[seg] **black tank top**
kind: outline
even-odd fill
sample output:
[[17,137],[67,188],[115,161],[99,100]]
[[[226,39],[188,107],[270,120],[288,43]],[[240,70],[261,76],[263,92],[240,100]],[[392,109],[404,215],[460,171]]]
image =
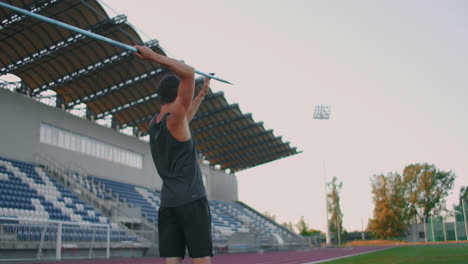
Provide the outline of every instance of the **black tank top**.
[[203,183],[202,175],[198,161],[198,156],[192,136],[188,141],[181,142],[173,137],[167,127],[167,116],[171,113],[166,113],[158,124],[155,116],[151,122],[149,127],[150,145],[152,156],[157,170],[163,182],[161,193],[161,207],[171,207],[180,206],[201,198],[206,197],[206,192]]

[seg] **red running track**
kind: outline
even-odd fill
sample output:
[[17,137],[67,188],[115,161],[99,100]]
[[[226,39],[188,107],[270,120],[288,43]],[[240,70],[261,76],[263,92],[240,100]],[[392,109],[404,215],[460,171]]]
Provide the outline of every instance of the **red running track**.
[[[212,264],[295,264],[318,263],[322,261],[349,256],[376,251],[389,248],[392,246],[376,246],[372,247],[359,247],[337,248],[326,248],[296,251],[264,252],[266,253],[250,253],[240,254],[222,255],[214,256],[212,260]],[[164,259],[160,258],[135,258],[131,259],[87,260],[75,260],[56,262],[33,262],[36,264],[57,264],[61,263],[66,264],[164,264]],[[192,263],[190,258],[186,258],[183,263],[186,264]]]

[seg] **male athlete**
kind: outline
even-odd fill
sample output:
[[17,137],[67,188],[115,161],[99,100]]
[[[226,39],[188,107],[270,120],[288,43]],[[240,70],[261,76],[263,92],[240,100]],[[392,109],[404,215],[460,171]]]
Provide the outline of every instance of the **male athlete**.
[[166,264],[182,263],[187,246],[189,254],[195,264],[211,264],[212,250],[211,227],[211,214],[203,182],[196,149],[189,127],[189,123],[195,115],[208,88],[210,79],[206,78],[201,91],[194,100],[195,80],[194,71],[192,67],[174,59],[153,52],[150,48],[143,46],[135,46],[139,52],[138,57],[161,64],[168,68],[173,74],[166,76],[161,80],[157,91],[162,105],[160,112],[150,123],[149,131],[151,151],[156,168],[163,181],[161,193],[161,204],[158,215],[159,243],[160,256],[165,258]]

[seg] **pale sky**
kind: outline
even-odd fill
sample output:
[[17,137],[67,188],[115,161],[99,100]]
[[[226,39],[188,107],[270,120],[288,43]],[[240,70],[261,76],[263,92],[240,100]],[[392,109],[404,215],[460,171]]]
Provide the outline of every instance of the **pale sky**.
[[[234,87],[212,81],[212,90],[224,92],[230,103],[238,103],[244,113],[252,112],[255,121],[264,121],[265,129],[274,129],[276,133],[304,153],[237,173],[240,199],[261,212],[267,211],[277,216],[279,221],[291,221],[295,224],[303,215],[312,228],[325,230],[324,160],[327,180],[335,176],[343,183],[341,207],[344,214],[344,226],[348,231],[361,230],[361,218],[365,226],[372,215],[373,207],[370,180],[371,175],[394,171],[401,172],[406,165],[417,162],[429,162],[444,170],[452,170],[457,176],[455,187],[449,201],[451,205],[457,198],[460,187],[468,184],[468,121],[464,116],[468,111],[467,101],[468,38],[466,34],[468,3],[464,1],[344,1],[298,1],[245,0],[239,1],[145,1],[105,0],[107,4],[120,13],[126,14],[130,22],[149,36],[157,39],[169,55],[185,61],[200,71],[215,72],[219,76],[233,82]],[[332,109],[331,119],[327,121],[314,120],[312,116],[315,104],[330,104]]]
[[[181,59],[203,72],[216,72],[217,76],[233,82],[232,86],[213,81],[212,90],[223,92],[230,103],[238,103],[244,113],[252,113],[255,121],[263,121],[266,129],[274,129],[276,135],[289,142],[303,153],[237,173],[240,199],[261,212],[267,211],[277,216],[279,222],[288,221],[296,223],[302,215],[313,229],[325,230],[324,160],[328,182],[335,175],[343,184],[341,205],[344,215],[344,226],[348,231],[361,230],[361,219],[365,227],[373,212],[370,178],[373,174],[401,172],[406,165],[418,162],[432,163],[442,170],[452,170],[457,176],[449,203],[450,207],[457,199],[460,187],[468,184],[468,120],[465,116],[468,112],[468,49],[468,2],[461,0],[388,0],[384,1],[366,0],[318,1],[298,0],[231,0],[168,1],[154,0],[105,0],[113,9],[128,16],[128,21],[151,37],[157,39],[170,56]],[[331,104],[331,119],[327,121],[314,120],[312,116],[316,104]]]
[[[300,149],[304,153],[237,173],[239,184],[239,198],[261,212],[267,211],[277,216],[279,221],[291,221],[295,224],[302,215],[312,228],[325,230],[324,160],[327,180],[335,176],[343,183],[341,207],[344,214],[344,226],[348,231],[361,230],[361,219],[365,227],[372,216],[373,206],[370,181],[372,175],[394,171],[401,172],[406,165],[418,162],[429,162],[444,170],[452,170],[457,176],[454,190],[449,199],[450,206],[457,198],[460,187],[468,184],[468,126],[467,115],[468,54],[467,19],[468,1],[394,1],[306,1],[293,0],[285,1],[260,0],[224,1],[142,1],[106,0],[105,2],[120,13],[127,14],[129,21],[148,35],[159,40],[169,55],[184,60],[197,69],[206,72],[212,72],[236,84],[231,86],[212,81],[212,90],[223,91],[230,103],[238,103],[244,113],[252,112],[255,121],[264,121],[265,129],[274,129],[276,134]],[[331,121],[312,120],[315,104],[330,104],[332,109]]]

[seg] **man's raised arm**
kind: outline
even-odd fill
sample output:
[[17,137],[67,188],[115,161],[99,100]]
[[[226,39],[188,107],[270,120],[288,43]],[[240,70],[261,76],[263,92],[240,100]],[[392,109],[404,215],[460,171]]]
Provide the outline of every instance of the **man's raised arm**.
[[179,61],[157,53],[152,50],[148,47],[135,45],[139,52],[134,54],[141,58],[158,63],[163,65],[176,75],[181,79],[181,84],[180,82],[177,98],[177,104],[183,108],[179,110],[181,114],[185,115],[190,108],[192,101],[194,93],[194,81],[195,69],[192,67],[184,63]]
[[210,78],[206,77],[205,77],[202,89],[200,91],[193,101],[187,113],[187,121],[190,122],[193,118],[194,116],[197,112],[202,101],[204,97],[208,91],[210,83]]

